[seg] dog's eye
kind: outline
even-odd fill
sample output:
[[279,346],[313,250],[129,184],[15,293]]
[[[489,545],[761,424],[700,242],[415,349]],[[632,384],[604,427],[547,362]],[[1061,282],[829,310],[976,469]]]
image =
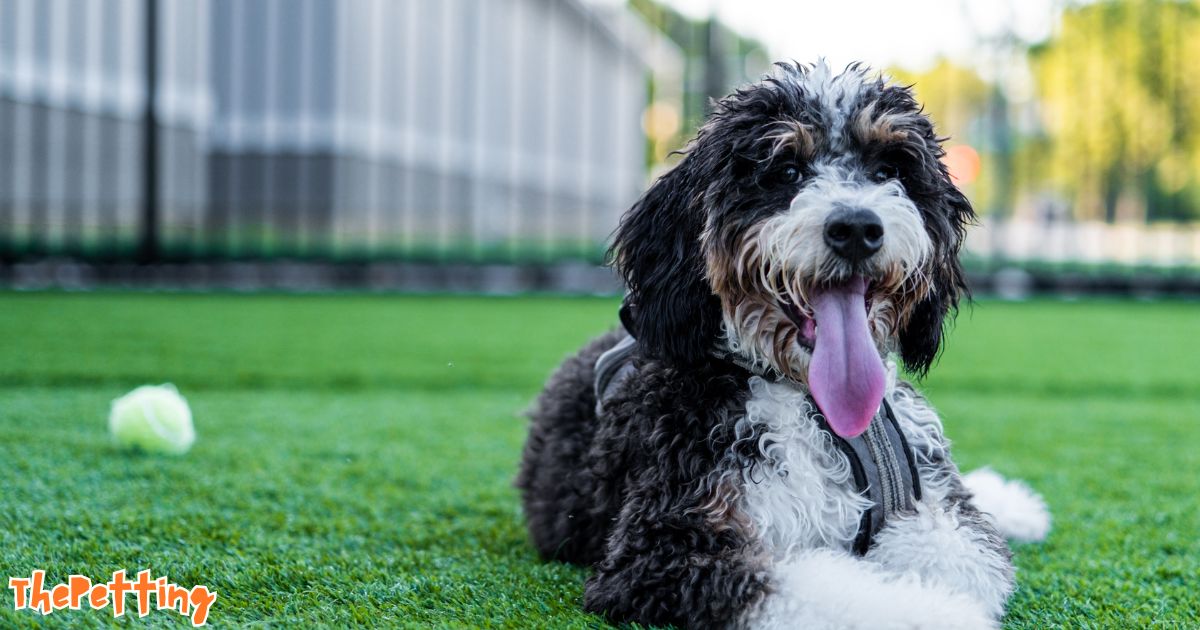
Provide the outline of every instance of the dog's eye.
[[899,170],[895,167],[891,165],[886,164],[880,166],[871,176],[872,182],[881,183],[894,179],[898,179],[900,176]]
[[797,166],[791,165],[787,165],[777,171],[776,178],[779,184],[784,185],[799,183],[802,177],[802,172]]

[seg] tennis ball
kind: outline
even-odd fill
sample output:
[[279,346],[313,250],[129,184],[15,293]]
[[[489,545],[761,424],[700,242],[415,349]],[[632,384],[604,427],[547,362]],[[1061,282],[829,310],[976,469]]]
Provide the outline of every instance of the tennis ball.
[[149,385],[139,387],[112,402],[109,418],[109,428],[115,443],[122,447],[137,449],[153,453],[182,454],[189,450],[195,439],[191,410],[186,401],[170,383],[157,386]]

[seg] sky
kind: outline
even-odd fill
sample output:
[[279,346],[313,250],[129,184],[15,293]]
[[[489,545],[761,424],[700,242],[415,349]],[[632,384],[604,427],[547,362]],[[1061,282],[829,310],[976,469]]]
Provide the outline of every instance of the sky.
[[980,38],[993,37],[1010,29],[1020,39],[1033,42],[1046,38],[1052,31],[1059,0],[663,0],[685,14],[695,17],[715,15],[735,30],[763,41],[776,60],[791,59],[809,63],[823,56],[836,68],[853,61],[864,61],[875,67],[895,65],[914,70],[926,69],[941,55],[971,62],[979,62]]

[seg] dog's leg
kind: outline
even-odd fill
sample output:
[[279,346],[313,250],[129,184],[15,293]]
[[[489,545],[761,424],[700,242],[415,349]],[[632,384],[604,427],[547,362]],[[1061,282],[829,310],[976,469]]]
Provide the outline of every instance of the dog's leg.
[[926,584],[937,585],[969,596],[982,605],[989,615],[998,620],[1003,617],[1006,602],[1014,587],[1014,571],[1011,561],[1011,551],[992,523],[975,506],[949,458],[943,460],[938,485],[927,485],[925,499],[917,504],[915,514],[894,517],[875,537],[875,543],[865,558],[894,573],[914,575]]
[[937,585],[973,597],[997,620],[1003,616],[1005,603],[1013,588],[1013,570],[1010,550],[992,522],[976,507],[950,455],[949,444],[943,433],[940,419],[931,406],[907,384],[901,384],[893,394],[893,407],[913,449],[922,486],[923,496],[914,515],[894,517],[876,536],[875,544],[866,558],[893,572],[917,575],[925,583]]
[[1011,553],[1003,538],[1041,540],[1049,528],[1049,516],[1043,501],[1024,485],[1006,481],[990,470],[977,471],[960,480],[953,468],[944,468],[947,494],[938,504],[920,503],[915,515],[897,518],[877,535],[876,545],[867,555],[868,559],[896,572],[908,571],[920,576],[925,582],[941,584],[953,590],[968,594],[985,605],[990,614],[999,619],[1003,614],[1005,603],[1013,588]]
[[997,625],[980,603],[969,597],[938,584],[924,581],[916,576],[893,573],[876,564],[832,550],[811,550],[776,566],[772,572],[768,595],[760,605],[750,611],[743,624],[754,629],[799,628],[827,630],[842,629],[880,630],[920,628],[926,630],[968,630],[993,628]]
[[585,586],[585,608],[618,623],[635,622],[647,625],[673,625],[685,628],[724,628],[738,626],[742,616],[764,597],[767,577],[764,564],[750,549],[732,523],[727,526],[717,525],[700,510],[690,510],[675,501],[671,486],[646,483],[631,491],[609,538],[605,556]]
[[893,573],[915,575],[925,584],[934,585],[969,596],[980,604],[989,615],[996,619],[1003,617],[1005,603],[1013,588],[1013,570],[1007,545],[991,524],[968,502],[956,502],[945,505],[933,506],[923,503],[918,505],[916,514],[895,519],[877,534],[875,545],[865,558]]
[[585,587],[585,607],[618,622],[636,621],[647,625],[671,624],[686,628],[778,628],[888,630],[983,630],[997,627],[995,618],[979,598],[905,570],[895,572],[879,564],[832,550],[808,550],[785,562],[773,563],[736,533],[736,518],[729,529],[715,527],[711,519],[672,503],[670,487],[642,486],[631,493],[610,536],[605,557]]

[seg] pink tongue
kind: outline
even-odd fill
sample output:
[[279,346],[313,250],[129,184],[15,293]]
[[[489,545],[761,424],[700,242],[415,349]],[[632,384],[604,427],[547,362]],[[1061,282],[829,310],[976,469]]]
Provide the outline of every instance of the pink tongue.
[[867,325],[865,301],[866,281],[856,276],[845,286],[832,288],[819,293],[813,302],[817,326],[813,355],[810,364],[808,382],[813,397],[834,432],[843,437],[855,437],[865,430],[881,404],[885,385],[885,370]]

